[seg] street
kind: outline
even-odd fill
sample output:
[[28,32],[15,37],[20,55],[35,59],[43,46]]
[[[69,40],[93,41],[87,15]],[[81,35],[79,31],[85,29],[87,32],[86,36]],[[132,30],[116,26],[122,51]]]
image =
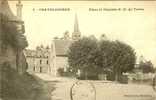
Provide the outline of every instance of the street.
[[[79,95],[79,93],[81,94],[80,95],[89,93],[90,91],[83,87],[86,87],[88,83],[92,83],[94,86],[96,90],[96,92],[95,99],[93,96],[92,100],[126,100],[154,100],[154,96],[155,94],[151,86],[142,85],[128,84],[121,84],[113,82],[105,81],[87,81],[83,80],[80,82],[84,82],[80,85],[82,86],[77,86],[77,89],[74,90],[75,93],[72,95]],[[70,90],[72,86],[77,80],[75,79],[67,79],[69,78],[63,79],[64,78],[60,79],[56,82],[55,80],[56,85],[55,86],[55,90],[51,93],[52,99],[53,100],[71,100],[70,95]],[[82,100],[91,100],[91,98],[89,99],[89,95],[88,94],[88,99],[83,99],[83,96],[81,99]],[[80,97],[79,98],[75,98],[72,100],[80,100]],[[76,92],[76,91],[81,90],[81,92]]]

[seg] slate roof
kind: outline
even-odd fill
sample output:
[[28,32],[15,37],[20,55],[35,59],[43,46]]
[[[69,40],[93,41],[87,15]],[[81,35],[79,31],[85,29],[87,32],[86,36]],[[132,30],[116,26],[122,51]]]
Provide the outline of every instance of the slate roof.
[[28,57],[35,57],[36,55],[36,51],[35,50],[25,49],[24,52],[25,56]]
[[42,58],[48,58],[49,56],[49,51],[43,50],[35,50],[25,49],[24,52],[25,56],[28,57]]
[[67,54],[69,47],[73,41],[72,40],[68,40],[67,38],[67,40],[63,39],[54,39],[53,41],[54,43],[56,56],[67,56]]

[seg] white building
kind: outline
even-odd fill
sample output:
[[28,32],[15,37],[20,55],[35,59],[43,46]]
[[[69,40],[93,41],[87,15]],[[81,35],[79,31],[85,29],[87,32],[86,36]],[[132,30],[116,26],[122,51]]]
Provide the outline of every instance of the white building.
[[50,49],[47,47],[45,48],[42,46],[38,47],[37,46],[36,50],[32,50],[28,49],[25,50],[24,53],[26,57],[26,60],[28,65],[27,72],[32,73],[45,73],[50,74],[51,70],[50,65]]
[[57,70],[60,68],[64,68],[65,70],[68,66],[69,68],[67,53],[70,45],[75,41],[79,40],[81,38],[81,34],[79,30],[78,19],[77,20],[77,15],[75,15],[74,32],[73,32],[71,37],[70,38],[69,32],[65,32],[62,38],[57,38],[53,39],[52,43],[50,48],[45,48],[42,46],[36,48],[36,50],[28,50],[28,49],[24,51],[28,65],[28,69],[27,71],[31,73],[47,73],[53,75],[51,76],[56,76],[58,75]]
[[72,34],[72,36],[71,38],[68,32],[65,32],[63,38],[59,38],[53,39],[51,46],[51,58],[50,58],[52,61],[50,63],[52,69],[51,70],[52,74],[55,76],[57,76],[58,75],[57,70],[60,68],[64,68],[65,70],[68,66],[69,67],[67,54],[69,46],[71,45],[71,43],[75,41],[80,39],[81,37],[81,32],[79,31],[79,27],[78,22],[77,15],[75,15],[74,31]]

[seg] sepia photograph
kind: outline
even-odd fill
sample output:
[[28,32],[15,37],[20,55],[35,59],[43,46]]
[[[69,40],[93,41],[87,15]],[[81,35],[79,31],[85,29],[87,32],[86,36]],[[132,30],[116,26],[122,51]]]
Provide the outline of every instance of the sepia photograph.
[[23,0],[0,0],[0,100],[156,100],[156,19],[156,1],[154,0],[99,0]]

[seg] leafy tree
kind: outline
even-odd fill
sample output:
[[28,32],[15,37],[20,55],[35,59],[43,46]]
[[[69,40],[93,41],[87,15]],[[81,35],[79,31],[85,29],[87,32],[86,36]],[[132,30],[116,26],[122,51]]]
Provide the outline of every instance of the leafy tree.
[[134,67],[136,59],[135,53],[133,49],[128,45],[122,42],[118,41],[111,41],[103,39],[102,40],[98,42],[95,37],[91,36],[92,37],[85,37],[81,39],[78,41],[76,41],[70,46],[68,56],[69,65],[73,68],[73,72],[74,70],[76,73],[79,68],[86,78],[87,77],[90,75],[96,75],[102,73],[106,73],[106,72],[114,76],[116,80],[120,80],[119,79],[123,72],[131,71]]
[[134,67],[136,59],[135,53],[133,49],[128,45],[122,42],[118,41],[111,41],[107,40],[103,40],[101,41],[100,41],[99,45],[100,51],[99,49],[101,56],[98,58],[100,59],[99,62],[99,66],[102,72],[103,71],[109,69],[109,71],[113,73],[115,75],[115,79],[118,80],[119,80],[119,79],[123,72],[131,71]]
[[85,78],[88,78],[89,74],[92,74],[92,72],[97,72],[95,71],[97,66],[96,66],[97,46],[97,42],[96,38],[86,37],[85,37],[81,39],[72,43],[69,49],[68,56],[69,65],[72,67],[73,71],[77,72],[78,69],[81,70],[82,74],[84,74]]
[[155,72],[155,71],[154,67],[151,61],[147,61],[143,62],[141,61],[139,64],[139,70],[140,68],[143,72],[144,73],[151,73],[149,72],[153,73]]

